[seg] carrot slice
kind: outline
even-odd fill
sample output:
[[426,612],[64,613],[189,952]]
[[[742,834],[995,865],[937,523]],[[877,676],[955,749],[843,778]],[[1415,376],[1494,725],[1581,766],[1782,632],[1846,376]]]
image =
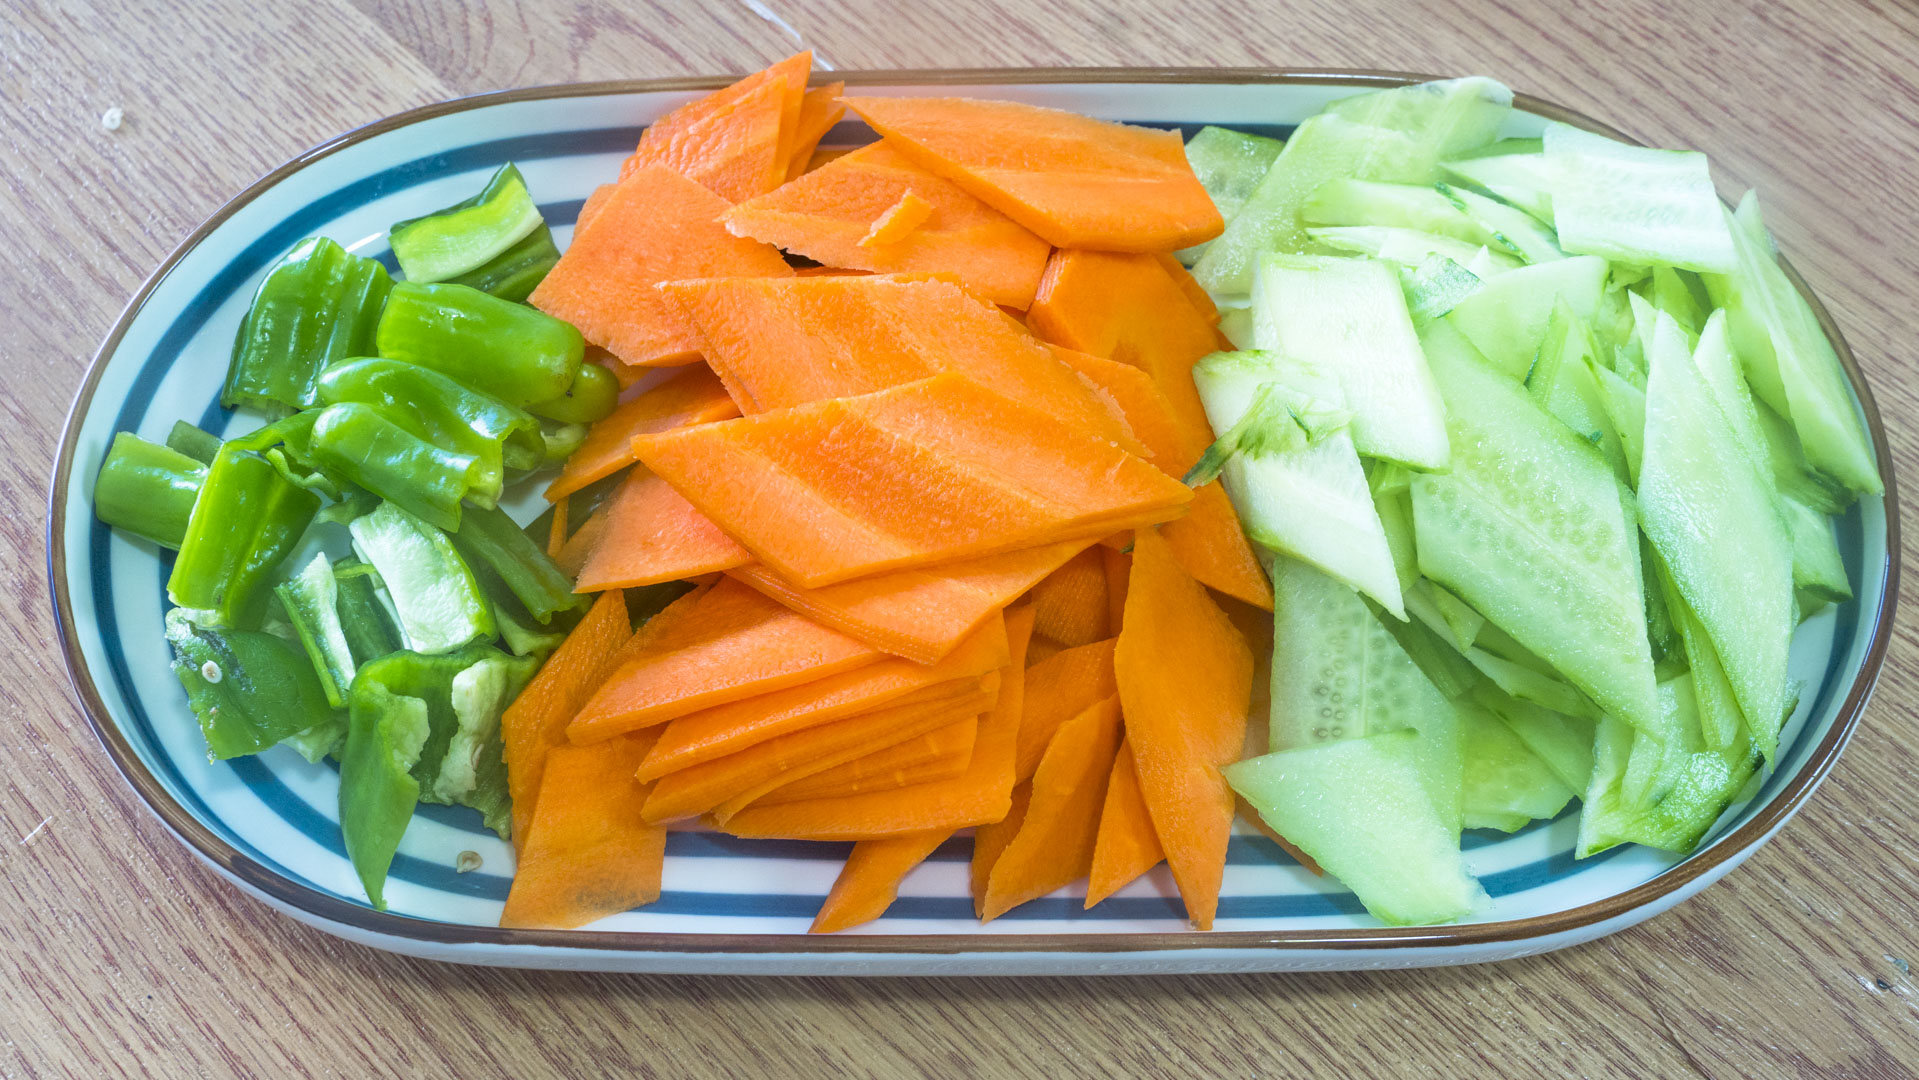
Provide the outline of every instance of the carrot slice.
[[654,286],[661,281],[707,276],[790,276],[791,270],[775,248],[729,234],[717,220],[730,204],[699,184],[663,167],[636,168],[603,202],[589,228],[577,233],[568,249],[528,299],[532,306],[575,325],[589,343],[605,348],[629,365],[652,366],[683,364],[697,357],[699,345],[695,335],[663,301]]
[[1090,908],[1153,868],[1165,858],[1140,788],[1130,740],[1123,740],[1113,764],[1099,821],[1098,834],[1090,869],[1085,907]]
[[976,917],[982,917],[992,869],[1018,833],[1024,821],[1031,800],[1032,784],[1028,781],[1017,784],[1012,791],[1009,809],[1001,820],[980,825],[975,829],[970,866],[970,889]]
[[934,213],[935,205],[911,191],[907,191],[893,204],[872,221],[870,229],[857,243],[858,247],[869,248],[897,245],[921,227]]
[[763,741],[890,705],[953,696],[977,683],[979,678],[1004,666],[1010,653],[1004,620],[996,619],[973,634],[941,662],[928,666],[891,658],[849,672],[683,716],[671,722],[638,775],[643,779],[651,779],[738,752]]
[[846,107],[840,99],[844,89],[844,82],[836,82],[808,90],[803,96],[788,154],[786,177],[789,181],[803,174],[816,152],[820,141],[845,115]]
[[660,895],[666,830],[643,823],[639,813],[648,788],[632,778],[632,769],[649,749],[653,733],[643,732],[588,747],[555,746],[545,758],[540,798],[533,812],[530,834],[520,855],[499,924],[505,927],[570,929],[652,902]]
[[661,822],[693,817],[731,802],[721,820],[779,785],[815,773],[918,736],[962,718],[974,718],[991,707],[998,688],[990,692],[980,683],[969,693],[948,700],[887,706],[872,712],[771,739],[729,756],[668,774],[657,781],[643,811],[647,821]]
[[888,653],[924,664],[937,662],[995,614],[1091,543],[1082,539],[917,570],[896,571],[814,589],[796,587],[765,566],[753,563],[728,573],[800,613]]
[[1059,728],[1032,779],[1032,795],[1019,831],[993,865],[980,917],[988,921],[1025,902],[1044,896],[1088,874],[1092,863],[1105,791],[1121,738],[1120,710],[1117,696],[1099,702]]
[[1027,669],[1024,688],[1024,713],[1018,738],[1016,777],[1022,781],[1031,777],[1059,727],[1093,705],[1118,691],[1114,666],[1115,638],[1076,648],[1064,650]]
[[667,610],[684,612],[665,628],[622,652],[619,666],[574,717],[566,733],[573,742],[585,743],[664,722],[703,709],[847,671],[879,661],[884,654],[793,613],[732,580],[724,578],[683,609],[684,598]]
[[1175,255],[1168,253],[1158,253],[1155,258],[1202,317],[1210,324],[1217,324],[1219,317],[1218,306]]
[[1124,606],[1131,567],[1131,557],[1130,553],[1101,545],[1100,549],[1107,581],[1109,625],[1116,629],[1122,627]]
[[749,807],[729,819],[724,830],[735,836],[825,840],[862,840],[932,829],[959,829],[999,821],[1008,814],[1014,785],[1013,766],[1023,700],[1024,652],[1031,633],[1031,608],[1023,605],[1007,612],[1007,626],[1012,660],[1003,672],[998,701],[981,725],[973,756],[966,772],[952,779],[885,792],[764,807]]
[[1103,557],[1096,545],[1081,552],[1037,584],[1032,591],[1036,633],[1070,648],[1086,645],[1105,639],[1117,632],[1117,627],[1109,628],[1108,593]]
[[620,404],[611,414],[591,426],[584,440],[543,494],[552,503],[609,475],[634,461],[631,443],[633,436],[739,416],[739,411],[719,379],[703,363],[685,367],[661,383]]
[[583,201],[576,218],[574,229],[574,238],[578,237],[586,231],[618,187],[617,182],[597,186]]
[[1179,133],[1106,122],[1069,112],[1016,103],[955,98],[851,97],[845,103],[917,164],[946,177],[1056,246],[1125,251],[1170,251],[1217,237],[1225,223],[1188,165]]
[[[944,178],[915,165],[883,140],[852,151],[766,195],[738,205],[724,216],[727,227],[737,235],[749,236],[827,264],[881,272],[928,270],[953,272],[973,292],[993,302],[1024,310],[1032,301],[1052,247],[1045,241]],[[876,247],[868,231],[873,222],[910,197],[925,208],[926,216],[915,230]]]
[[607,527],[607,516],[603,507],[587,518],[570,536],[557,554],[553,556],[556,566],[570,578],[577,579],[586,562],[597,546]]
[[771,805],[815,799],[839,798],[874,791],[889,791],[921,783],[947,779],[965,772],[973,753],[979,725],[977,717],[964,718],[898,744],[881,749],[780,786],[755,799],[754,805]]
[[880,917],[897,897],[898,888],[904,877],[920,864],[952,834],[952,830],[937,829],[883,839],[858,842],[853,849],[810,928],[811,933],[832,933],[869,922]]
[[602,679],[622,646],[634,637],[622,592],[610,591],[598,597],[586,615],[501,716],[501,731],[512,811],[511,834],[517,848],[522,848],[534,810],[549,749],[565,743],[565,726]]
[[1233,814],[1233,794],[1218,769],[1236,759],[1245,739],[1254,659],[1244,637],[1198,582],[1181,568],[1165,541],[1153,530],[1143,528],[1136,536],[1128,595],[1114,663],[1142,793],[1191,919],[1199,929],[1210,929],[1215,912]]
[[959,375],[946,374],[888,390],[635,438],[639,458],[770,568],[796,584],[811,588],[891,570],[927,566],[1112,532],[1179,516],[1192,492],[1142,460]]
[[596,516],[605,520],[602,535],[578,571],[576,591],[590,592],[617,587],[631,587],[692,578],[702,574],[727,570],[750,561],[753,557],[645,466],[633,466],[619,490]]
[[788,162],[781,140],[784,133],[791,130],[787,112],[791,95],[785,76],[776,76],[685,127],[668,129],[658,124],[648,128],[636,150],[623,167],[622,176],[648,166],[665,167],[703,185],[728,202],[738,202],[767,192],[785,182]]
[[549,527],[549,534],[545,550],[549,558],[557,558],[561,553],[570,534],[569,521],[571,504],[570,500],[561,502],[551,507],[552,514]]

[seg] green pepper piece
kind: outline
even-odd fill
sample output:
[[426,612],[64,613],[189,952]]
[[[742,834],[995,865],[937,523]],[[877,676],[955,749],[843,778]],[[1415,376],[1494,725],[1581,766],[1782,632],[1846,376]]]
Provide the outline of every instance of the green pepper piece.
[[165,632],[176,654],[172,667],[187,694],[190,707],[198,719],[212,757],[222,760],[257,753],[297,733],[335,720],[312,664],[297,646],[265,632],[197,626],[186,610],[174,608],[165,617]]
[[97,478],[94,491],[94,508],[101,521],[170,549],[179,549],[186,533],[192,510],[208,471],[203,464],[168,447],[149,442],[127,431],[115,435]]
[[210,464],[223,442],[220,438],[184,420],[175,421],[166,441],[167,447],[205,464]]
[[476,474],[484,474],[485,466],[474,457],[434,445],[395,421],[387,411],[368,405],[353,403],[328,406],[320,412],[313,429],[312,456],[321,468],[400,506],[439,527],[457,529],[461,518],[461,499],[471,496],[477,501],[491,501],[484,491],[475,491]]
[[430,731],[427,703],[421,699],[393,693],[380,683],[356,679],[350,695],[348,734],[341,754],[338,815],[347,853],[373,907],[384,911],[383,884],[418,801],[421,786],[411,773]]
[[526,306],[506,301],[463,285],[402,282],[394,286],[377,328],[378,355],[420,364],[518,407],[558,397],[570,387],[583,361],[584,341],[573,326]]
[[517,168],[511,162],[497,171],[479,194],[433,213],[395,223],[389,230],[390,244],[407,280],[424,283],[445,281],[481,269],[545,223]]
[[193,508],[167,587],[170,600],[178,606],[196,610],[195,619],[207,625],[249,628],[258,627],[273,576],[304,534],[319,507],[319,497],[290,482],[263,456],[228,445],[216,456]]
[[514,303],[523,302],[558,262],[560,253],[553,240],[550,228],[543,225],[486,264],[473,271],[448,279],[448,283],[465,285]]
[[577,450],[584,441],[588,429],[583,424],[543,422],[542,430],[545,441],[543,464],[550,466],[560,465]]
[[302,571],[276,587],[274,591],[298,637],[313,664],[328,702],[337,709],[346,705],[345,694],[355,674],[356,666],[340,620],[338,604],[338,588],[331,564],[324,553],[319,553]]
[[389,501],[370,513],[354,520],[348,527],[357,551],[378,573],[396,612],[407,648],[422,654],[449,653],[476,639],[491,640],[496,630],[489,606],[474,577],[446,534]]
[[270,408],[280,405],[297,409],[316,404],[314,384],[320,372],[333,360],[369,352],[379,317],[392,283],[384,267],[372,259],[352,255],[329,238],[317,237],[301,241],[266,274],[238,331],[220,402],[227,407],[248,404]]
[[544,551],[502,510],[469,508],[453,540],[470,564],[483,565],[500,577],[510,591],[541,624],[548,623],[557,612],[578,609],[586,598],[573,592],[573,584]]
[[604,418],[616,408],[621,390],[618,380],[608,369],[596,363],[582,364],[568,392],[559,397],[530,405],[529,411],[547,418],[570,423],[589,424]]
[[337,605],[342,631],[356,666],[403,649],[406,645],[385,604],[380,600],[377,573],[371,565],[348,557],[335,563],[333,569],[337,592]]
[[377,406],[389,418],[431,445],[476,457],[482,467],[473,485],[488,501],[497,500],[504,483],[504,449],[509,443],[524,452],[541,452],[544,445],[539,421],[531,414],[464,385],[430,368],[393,359],[368,358],[338,362],[321,375],[318,386],[321,399],[329,404],[356,403]]

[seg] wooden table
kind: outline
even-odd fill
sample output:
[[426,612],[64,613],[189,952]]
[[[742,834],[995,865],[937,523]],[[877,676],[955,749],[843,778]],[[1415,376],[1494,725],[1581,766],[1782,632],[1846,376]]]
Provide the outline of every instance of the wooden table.
[[[1908,481],[1919,474],[1912,347],[1919,253],[1919,9],[1877,0],[1774,5],[1758,0],[1601,0],[1552,10],[1525,0],[1116,3],[1081,7],[1058,0],[855,4],[837,0],[627,4],[617,13],[575,0],[456,5],[427,0],[314,0],[299,5],[203,0],[151,5],[15,0],[0,17],[0,414],[0,591],[8,598],[0,692],[0,1076],[102,1076],[981,1075],[1349,1075],[1914,1076],[1919,1064],[1919,998],[1903,957],[1919,961],[1919,879],[1913,858],[1919,657],[1909,630],[1898,634],[1873,707],[1849,751],[1808,809],[1748,864],[1683,908],[1602,942],[1540,958],[1471,969],[1344,975],[1009,981],[645,978],[466,969],[404,959],[346,944],[272,913],[197,865],[132,798],[73,705],[55,642],[44,576],[44,496],[59,425],[86,361],[130,292],[185,234],[245,184],[307,146],[400,109],[477,91],[525,84],[750,70],[806,44],[837,69],[1017,65],[1345,66],[1491,75],[1604,119],[1649,142],[1707,150],[1726,189],[1763,188],[1779,238],[1843,325],[1877,393]],[[126,114],[115,132],[99,119],[113,105]]]

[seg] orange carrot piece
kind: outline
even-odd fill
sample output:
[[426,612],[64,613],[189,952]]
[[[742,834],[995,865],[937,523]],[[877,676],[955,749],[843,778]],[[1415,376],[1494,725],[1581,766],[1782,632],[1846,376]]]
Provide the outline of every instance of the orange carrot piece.
[[987,922],[1023,903],[1048,894],[1088,874],[1094,854],[1106,789],[1121,738],[1119,700],[1113,696],[1090,708],[1059,728],[1032,779],[1032,796],[1019,831],[992,866],[981,916]]
[[501,716],[501,731],[512,809],[511,834],[517,848],[522,847],[534,810],[548,751],[565,742],[565,726],[595,688],[624,644],[634,636],[622,593],[616,590],[602,594],[570,634]]
[[832,400],[634,439],[639,458],[767,566],[796,584],[811,588],[892,570],[928,566],[1112,532],[1177,517],[1192,497],[1190,489],[1121,449],[959,375],[947,374],[858,397]]
[[997,704],[982,722],[968,771],[952,779],[886,792],[762,807],[749,807],[729,819],[724,830],[735,836],[827,840],[863,840],[933,829],[960,829],[999,821],[1008,815],[1014,785],[1013,770],[1024,690],[1024,652],[1031,633],[1031,608],[1023,605],[1007,612],[1007,629],[1012,657],[1003,673]]
[[[811,69],[811,52],[806,50],[668,113],[647,126],[635,151],[622,168],[621,178],[645,164],[663,164],[695,170],[714,168],[728,157],[746,150],[770,151],[779,166],[771,184],[783,181],[787,151],[794,145]],[[770,139],[753,125],[745,125],[751,133],[725,130],[742,123],[742,112],[761,125],[771,118]],[[779,94],[769,96],[769,85],[778,82]],[[733,145],[742,141],[750,143],[747,147]]]
[[1115,670],[1143,797],[1192,921],[1200,929],[1210,929],[1216,908],[1233,814],[1233,794],[1219,770],[1237,758],[1244,740],[1252,689],[1253,657],[1244,637],[1198,582],[1181,568],[1165,541],[1152,529],[1137,533],[1123,625],[1115,652]]
[[994,866],[1018,833],[1023,823],[1031,800],[1032,786],[1030,780],[1014,786],[1008,811],[1001,820],[980,825],[974,831],[973,847],[970,864],[970,889],[976,917],[982,917],[990,878]]
[[633,587],[692,578],[702,574],[728,570],[752,560],[751,554],[736,543],[667,484],[644,466],[634,466],[616,493],[595,517],[604,518],[604,531],[578,572],[576,592],[592,592],[615,587]]
[[[883,140],[847,153],[766,195],[738,205],[724,217],[729,230],[748,236],[833,266],[853,267],[876,272],[950,270],[973,292],[990,301],[1023,310],[1031,303],[1052,248],[1047,242],[942,177],[916,166]],[[928,216],[916,230],[878,248],[867,234],[873,222],[910,196],[925,207]]]
[[816,798],[839,798],[872,791],[886,791],[952,777],[963,773],[970,763],[979,725],[977,717],[964,718],[911,739],[779,786],[754,801],[754,805],[773,805]]
[[664,629],[622,651],[619,665],[568,725],[567,736],[576,743],[585,743],[661,723],[706,708],[770,692],[878,662],[883,654],[793,613],[734,581],[724,578],[684,608],[679,600],[667,612],[683,612]]
[[1123,740],[1113,765],[1099,821],[1098,834],[1090,869],[1085,907],[1090,908],[1153,868],[1165,858],[1140,788],[1130,741]]
[[667,774],[657,781],[643,811],[648,822],[663,822],[693,817],[737,799],[740,807],[782,784],[910,739],[961,718],[976,717],[991,706],[995,695],[978,686],[970,693],[945,701],[886,706],[874,711],[768,740],[726,757]]
[[1172,253],[1160,253],[1155,257],[1161,266],[1174,281],[1198,313],[1210,324],[1218,324],[1219,313],[1216,303],[1179,260]]
[[569,929],[655,901],[660,892],[666,830],[646,824],[639,815],[648,788],[632,778],[632,768],[650,747],[652,733],[642,732],[588,747],[554,746],[545,759],[540,797],[532,813],[531,833],[520,854],[500,923],[504,927]]
[[588,229],[576,234],[566,252],[528,298],[532,306],[575,325],[589,343],[605,348],[630,366],[682,365],[697,357],[699,344],[692,330],[664,303],[655,286],[662,281],[709,276],[790,276],[791,270],[775,248],[729,234],[717,220],[730,204],[699,184],[663,167],[636,168],[602,204]]
[[587,518],[571,535],[554,558],[556,566],[570,578],[577,579],[586,562],[604,534],[608,523],[604,506]]
[[813,933],[832,933],[872,921],[880,917],[896,898],[901,881],[952,835],[952,830],[936,829],[889,838],[858,842],[854,847],[809,930]]
[[571,503],[569,499],[558,503],[551,507],[552,515],[550,521],[546,552],[549,558],[557,558],[564,549],[565,543],[570,535],[569,520]]
[[1117,627],[1108,624],[1108,588],[1101,549],[1095,546],[1083,551],[1036,585],[1032,591],[1036,633],[1070,648],[1091,644],[1117,634]]
[[1059,727],[1092,706],[1117,692],[1114,666],[1115,638],[1076,648],[1064,650],[1027,669],[1025,677],[1023,715],[1017,743],[1016,778],[1023,781],[1031,777]]
[[574,230],[575,239],[585,232],[601,210],[605,207],[607,201],[617,189],[617,182],[597,186],[585,199],[577,215]]
[[1122,626],[1124,606],[1131,567],[1131,553],[1112,548],[1100,546],[1108,588],[1109,625],[1116,630]]
[[791,144],[788,149],[786,179],[790,181],[804,173],[817,150],[819,142],[845,115],[846,107],[840,99],[844,89],[844,82],[836,82],[808,90],[803,96]]
[[800,613],[888,653],[924,664],[938,662],[995,614],[1090,543],[1083,539],[926,568],[875,575],[817,589],[796,587],[765,566],[753,563],[728,573]]
[[740,413],[721,382],[705,364],[688,365],[659,384],[620,404],[614,412],[591,426],[584,441],[567,460],[560,474],[548,485],[544,496],[550,503],[579,490],[633,462],[632,440],[633,436],[735,417]]
[[816,150],[807,161],[802,173],[812,172],[848,154],[855,152],[859,148],[854,146],[822,146]]
[[901,98],[851,97],[845,103],[917,164],[946,177],[1056,246],[1126,251],[1171,251],[1216,237],[1224,228],[1222,217],[1188,165],[1179,133],[1101,121],[1065,111],[1017,103],[955,98]]
[[907,191],[893,204],[872,221],[869,231],[856,242],[859,247],[872,248],[896,245],[920,228],[934,213],[935,205],[911,191]]
[[623,393],[648,374],[648,370],[630,367],[606,350],[598,346],[588,346],[584,351],[584,361],[602,367],[614,376]]
[[[790,131],[788,81],[780,75],[752,89],[727,106],[713,112],[685,128],[650,139],[644,133],[639,147],[623,167],[623,175],[647,166],[665,167],[697,182],[729,202],[738,202],[770,191],[785,181],[788,163],[782,143],[783,127]],[[657,124],[647,134],[660,130]]]
[[1010,654],[1004,619],[995,619],[937,664],[928,666],[891,658],[852,671],[683,716],[671,722],[638,775],[643,779],[652,779],[737,752],[769,739],[890,705],[955,696],[976,684],[979,678],[1004,666]]

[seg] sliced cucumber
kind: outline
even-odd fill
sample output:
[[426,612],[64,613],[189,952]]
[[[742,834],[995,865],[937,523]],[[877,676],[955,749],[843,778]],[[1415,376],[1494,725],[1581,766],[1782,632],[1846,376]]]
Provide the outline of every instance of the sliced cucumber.
[[[1257,187],[1283,147],[1282,140],[1207,125],[1196,133],[1185,145],[1186,158],[1194,173],[1226,221],[1230,222]],[[1181,261],[1189,267],[1204,253],[1207,243],[1176,252]]]
[[1697,275],[1687,271],[1662,265],[1652,267],[1646,289],[1646,297],[1656,308],[1670,315],[1696,339],[1702,329],[1711,306],[1709,299],[1705,297]]
[[1561,295],[1556,298],[1553,314],[1525,385],[1534,400],[1576,434],[1596,446],[1623,482],[1631,479],[1621,441],[1606,410],[1592,367],[1598,363],[1598,348],[1587,323]]
[[1499,719],[1471,701],[1459,703],[1464,750],[1464,767],[1461,800],[1463,821],[1466,828],[1496,828],[1510,833],[1534,819],[1555,817],[1577,793]]
[[1743,447],[1684,345],[1683,329],[1661,312],[1648,349],[1649,372],[1645,446],[1638,491],[1641,522],[1680,594],[1707,631],[1760,751],[1770,756],[1785,700],[1787,654],[1793,627],[1791,543],[1774,503],[1770,485]]
[[[1392,556],[1351,436],[1343,428],[1302,447],[1261,453],[1232,453],[1219,473],[1250,537],[1261,545],[1311,563],[1369,595],[1403,618],[1403,606]],[[1245,419],[1265,386],[1277,383],[1338,408],[1345,398],[1334,378],[1307,361],[1258,352],[1211,354],[1193,367],[1193,377],[1210,422],[1216,431],[1229,432]]]
[[1469,214],[1462,203],[1432,185],[1390,183],[1348,178],[1328,182],[1310,195],[1301,211],[1303,220],[1319,226],[1389,228],[1405,232],[1423,232],[1476,248],[1495,244],[1492,231]]
[[1823,601],[1836,603],[1851,599],[1853,594],[1844,565],[1833,534],[1832,524],[1825,515],[1790,498],[1781,498],[1781,508],[1791,541],[1794,583],[1796,588]]
[[1221,769],[1230,785],[1254,807],[1267,824],[1349,887],[1372,914],[1388,923],[1408,925],[1456,921],[1488,902],[1483,890],[1465,869],[1456,833],[1433,804],[1421,780],[1416,733],[1403,731],[1266,754]]
[[1807,462],[1797,437],[1789,423],[1762,402],[1755,401],[1754,409],[1764,441],[1766,456],[1777,489],[1783,497],[1790,498],[1828,515],[1841,514],[1856,497],[1848,488],[1816,470]]
[[1384,532],[1402,597],[1418,578],[1416,547],[1412,526],[1409,488],[1391,491],[1375,491],[1373,496],[1375,507]]
[[1700,329],[1692,354],[1693,363],[1711,391],[1715,402],[1730,425],[1739,445],[1762,472],[1770,476],[1771,470],[1766,441],[1755,405],[1730,344],[1727,319],[1724,310],[1715,310]]
[[[1741,737],[1724,750],[1711,750],[1698,743],[1665,744],[1614,718],[1602,718],[1596,735],[1594,776],[1585,796],[1575,857],[1584,858],[1623,842],[1636,842],[1681,853],[1690,852],[1751,779],[1760,763],[1749,741]],[[1670,729],[1682,732],[1699,730],[1690,675],[1659,684],[1661,707],[1671,715]]]
[[1554,775],[1576,793],[1587,791],[1594,765],[1594,739],[1597,723],[1594,719],[1558,713],[1539,705],[1514,698],[1488,682],[1481,682],[1472,689],[1473,700],[1496,716],[1551,769]]
[[1400,269],[1400,277],[1409,314],[1416,326],[1445,315],[1481,287],[1481,278],[1450,258],[1435,254],[1414,268]]
[[1467,648],[1462,655],[1500,690],[1517,699],[1537,704],[1556,712],[1596,719],[1599,711],[1572,686],[1558,679],[1501,657],[1481,648]]
[[1597,255],[1627,263],[1658,264],[1698,271],[1729,273],[1736,258],[1704,154],[1627,145],[1560,122],[1549,123],[1543,138],[1556,229],[1562,247],[1569,252]]
[[1476,76],[1428,82],[1362,94],[1331,102],[1324,111],[1357,123],[1400,132],[1420,145],[1434,160],[1469,153],[1491,143],[1511,112],[1512,90],[1491,78]]
[[1644,391],[1625,378],[1609,368],[1594,366],[1591,370],[1600,391],[1600,401],[1618,437],[1630,476],[1636,484],[1640,473],[1643,456],[1646,405]]
[[1548,164],[1543,153],[1543,141],[1539,139],[1504,139],[1476,152],[1442,163],[1442,171],[1482,188],[1543,222],[1553,221]]
[[1421,572],[1454,592],[1608,710],[1648,727],[1657,717],[1651,654],[1646,638],[1636,536],[1627,531],[1620,486],[1598,451],[1534,404],[1521,386],[1486,366],[1442,352],[1433,355],[1433,371],[1444,399],[1455,456],[1452,474],[1414,476],[1412,489],[1415,531]]
[[1550,227],[1518,208],[1474,192],[1441,183],[1435,187],[1457,203],[1492,236],[1493,247],[1512,252],[1529,263],[1542,263],[1566,258],[1568,254],[1557,242],[1557,238]]
[[1483,281],[1481,288],[1452,309],[1446,318],[1479,349],[1489,362],[1514,379],[1525,380],[1550,328],[1554,308],[1562,297],[1580,319],[1590,321],[1597,311],[1607,272],[1605,260],[1586,255],[1522,268]]
[[1361,453],[1423,469],[1443,469],[1450,462],[1443,411],[1411,321],[1397,277],[1388,264],[1374,259],[1269,255],[1260,260],[1255,299],[1255,336],[1260,347],[1312,362],[1335,374],[1352,414],[1352,441]]
[[1222,307],[1219,321],[1217,327],[1220,333],[1238,349],[1245,350],[1255,348],[1253,311],[1249,305],[1240,307]]
[[1442,694],[1450,700],[1455,700],[1470,692],[1483,681],[1477,670],[1467,663],[1453,643],[1417,617],[1406,622],[1382,617],[1381,623],[1406,653]]
[[1307,228],[1307,233],[1316,242],[1331,249],[1388,259],[1409,266],[1417,266],[1433,255],[1440,255],[1464,266],[1481,257],[1483,251],[1489,274],[1474,274],[1481,277],[1522,266],[1518,259],[1508,254],[1490,252],[1485,244],[1476,244],[1439,234],[1392,226],[1333,226]]

